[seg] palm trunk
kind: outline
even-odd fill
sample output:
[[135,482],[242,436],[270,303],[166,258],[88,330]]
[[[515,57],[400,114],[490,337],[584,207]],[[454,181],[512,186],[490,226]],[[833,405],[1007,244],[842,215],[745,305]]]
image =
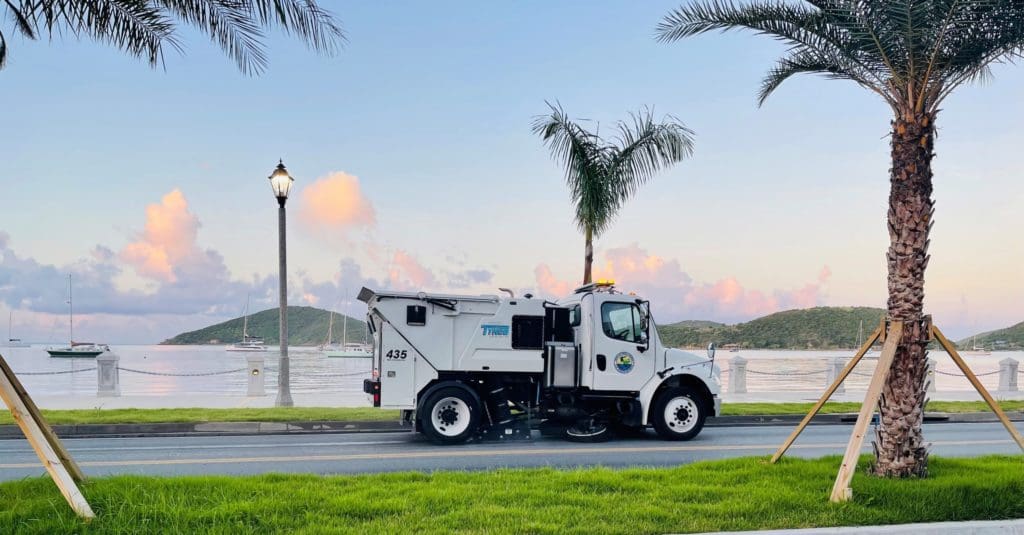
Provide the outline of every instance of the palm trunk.
[[876,438],[876,458],[873,470],[876,474],[890,477],[927,476],[927,454],[922,431],[923,411],[926,393],[927,323],[923,313],[924,275],[929,257],[927,253],[933,208],[931,163],[934,137],[934,113],[904,112],[893,123],[891,185],[888,216],[890,247],[887,254],[888,274],[888,319],[904,322],[904,330],[879,406],[881,416]]
[[592,229],[588,226],[585,231],[585,261],[583,281],[584,285],[592,283],[592,273],[593,251],[592,239],[593,237]]

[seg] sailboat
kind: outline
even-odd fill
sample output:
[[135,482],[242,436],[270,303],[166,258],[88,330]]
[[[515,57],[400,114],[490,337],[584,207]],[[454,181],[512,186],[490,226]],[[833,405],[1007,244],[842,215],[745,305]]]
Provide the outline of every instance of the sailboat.
[[988,350],[983,346],[978,346],[977,341],[977,336],[974,336],[972,340],[972,347],[971,352],[976,354],[983,355],[988,355],[992,352]]
[[9,317],[9,335],[6,347],[13,348],[19,348],[30,347],[30,344],[27,343],[18,338],[14,338],[12,334],[13,316],[13,311],[11,311]]
[[243,332],[242,341],[228,346],[226,350],[232,352],[264,352],[268,350],[262,337],[249,336],[247,329],[249,302],[249,297],[247,294],[247,300],[245,308],[243,312]]
[[69,280],[68,289],[69,321],[69,345],[64,347],[50,347],[46,349],[47,353],[52,357],[73,358],[94,358],[105,351],[109,351],[109,347],[104,344],[98,344],[90,342],[75,342],[73,334],[73,316],[72,277],[69,273],[68,280]]
[[[864,342],[864,333],[863,320],[861,320],[859,325],[857,341],[856,348],[860,348]],[[869,348],[864,354],[864,356],[868,356],[874,353],[874,348]]]
[[342,344],[340,348],[332,344],[331,335],[331,330],[333,323],[333,312],[332,310],[329,326],[328,339],[322,350],[327,357],[334,358],[372,358],[373,354],[371,348],[366,343],[349,343],[347,340],[347,315],[343,314],[343,337]]

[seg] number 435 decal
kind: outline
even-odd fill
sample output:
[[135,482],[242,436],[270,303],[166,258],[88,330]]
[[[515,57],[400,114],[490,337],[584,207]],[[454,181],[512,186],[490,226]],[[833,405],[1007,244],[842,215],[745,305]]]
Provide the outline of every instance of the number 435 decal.
[[408,357],[407,350],[389,350],[386,354],[386,359],[391,360],[404,360]]

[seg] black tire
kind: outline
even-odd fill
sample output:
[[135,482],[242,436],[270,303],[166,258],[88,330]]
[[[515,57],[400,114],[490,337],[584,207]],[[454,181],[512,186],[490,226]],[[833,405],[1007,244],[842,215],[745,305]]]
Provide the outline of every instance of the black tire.
[[602,422],[588,418],[576,422],[566,427],[564,433],[565,439],[573,442],[590,443],[604,442],[610,440],[613,434],[611,427],[607,422]]
[[431,442],[441,445],[451,445],[464,443],[477,434],[481,417],[481,409],[476,397],[467,389],[455,386],[449,386],[437,390],[424,399],[418,413],[418,419],[422,432]]
[[[683,386],[666,388],[657,395],[652,406],[649,419],[659,436],[666,440],[689,440],[697,436],[703,428],[708,412],[706,404],[701,401],[701,397],[694,389]],[[665,412],[672,412],[671,416]]]

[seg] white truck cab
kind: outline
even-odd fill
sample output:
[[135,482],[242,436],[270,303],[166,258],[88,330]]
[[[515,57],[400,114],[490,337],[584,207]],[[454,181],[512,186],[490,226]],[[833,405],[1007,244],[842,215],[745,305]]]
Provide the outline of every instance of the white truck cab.
[[358,298],[366,303],[374,344],[374,378],[364,381],[364,390],[371,395],[375,406],[402,409],[404,419],[437,444],[459,443],[478,437],[505,439],[528,437],[533,424],[544,433],[559,434],[574,440],[603,440],[616,428],[638,430],[650,425],[665,439],[688,440],[700,433],[706,418],[718,415],[720,408],[720,371],[714,363],[714,348],[710,345],[707,357],[663,346],[645,300],[616,291],[613,283],[604,281],[582,287],[558,302],[511,295],[507,297],[363,291]]

